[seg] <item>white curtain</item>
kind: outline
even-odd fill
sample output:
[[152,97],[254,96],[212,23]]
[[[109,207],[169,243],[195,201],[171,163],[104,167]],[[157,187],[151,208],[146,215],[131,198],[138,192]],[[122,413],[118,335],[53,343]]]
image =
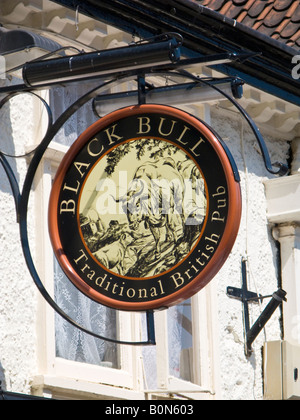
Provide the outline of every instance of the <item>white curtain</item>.
[[193,347],[192,326],[192,322],[191,299],[190,299],[177,306],[173,307],[168,310],[168,338],[169,360],[169,367],[170,375],[191,382],[193,381]]
[[[96,303],[89,299],[75,288],[71,282],[67,279],[55,258],[54,261],[54,266],[55,298],[58,305],[73,319],[78,323],[88,329],[102,336],[114,339],[117,339],[117,312]],[[73,326],[58,315],[56,315],[55,322],[56,344],[56,355],[69,360],[115,368],[119,368],[118,355],[118,345],[100,340],[82,332]],[[81,133],[87,129],[90,125],[96,121],[91,108],[91,102],[75,113],[60,131],[54,140],[59,143],[67,146],[71,146]],[[72,85],[66,88],[55,88],[50,91],[50,103],[53,110],[55,120],[71,105],[80,97],[85,93],[92,89],[95,85],[91,84],[82,83],[78,85]]]
[[[64,275],[58,264],[55,260],[55,298],[60,307],[77,322],[100,335],[115,339],[117,335],[117,312],[97,304],[93,302],[78,291]],[[56,348],[57,356],[70,360],[119,368],[118,357],[118,346],[107,342],[95,339],[72,326],[57,315],[56,320]],[[191,319],[191,300],[168,310],[168,329],[169,359],[169,375],[192,382],[192,342]],[[86,128],[97,120],[91,109],[91,103],[80,109],[65,125],[56,136],[55,141],[64,145],[70,146]],[[81,83],[67,88],[55,88],[51,90],[50,95],[51,106],[54,111],[54,119],[58,118],[70,105],[84,93],[92,89],[94,85]],[[143,347],[143,355],[146,378],[148,388],[157,389],[156,350],[155,346]],[[146,324],[145,317],[143,314],[142,328],[145,332]]]
[[[60,308],[70,316],[75,321],[86,328],[102,336],[114,339],[117,338],[116,330],[117,320],[117,316],[116,311],[105,307],[94,302],[78,291],[66,277],[62,271],[56,259],[54,263],[55,273],[54,279],[55,283],[55,299]],[[113,368],[119,368],[118,357],[118,345],[98,339],[79,330],[63,319],[60,315],[56,314],[55,324],[56,344],[56,356],[69,360]]]

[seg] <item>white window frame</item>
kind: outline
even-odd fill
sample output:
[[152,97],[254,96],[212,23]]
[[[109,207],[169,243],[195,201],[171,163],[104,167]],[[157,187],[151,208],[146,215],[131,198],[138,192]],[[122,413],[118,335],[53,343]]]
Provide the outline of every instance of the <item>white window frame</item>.
[[215,303],[216,289],[214,284],[210,283],[207,287],[192,298],[192,319],[193,351],[194,381],[190,382],[170,375],[169,360],[169,347],[167,330],[168,326],[168,311],[155,312],[155,323],[157,350],[157,384],[158,388],[155,390],[146,390],[147,398],[150,399],[157,397],[163,394],[180,396],[192,399],[211,399],[215,397],[217,392],[216,384],[216,367],[215,363],[218,358],[218,349],[216,348],[217,328],[216,310]]
[[[167,329],[168,325],[167,311],[164,311],[155,313],[155,324],[157,351],[157,390],[145,390],[148,399],[158,397],[162,394],[171,395],[177,395],[192,399],[210,399],[217,398],[220,392],[219,381],[218,377],[220,356],[218,345],[219,340],[217,298],[217,288],[216,281],[212,280],[204,289],[192,297],[192,322],[194,378],[194,383],[170,375],[169,360],[169,349]],[[178,107],[210,124],[210,107],[207,103],[203,105]]]
[[[37,336],[38,340],[38,374],[33,380],[33,390],[39,394],[57,396],[61,398],[100,398],[149,399],[159,397],[163,394],[170,395],[179,395],[193,399],[213,399],[218,395],[218,376],[219,368],[218,330],[217,291],[216,285],[213,280],[208,286],[192,298],[193,357],[194,361],[194,384],[171,376],[169,370],[168,328],[167,311],[155,312],[157,386],[155,390],[144,389],[144,377],[142,347],[120,346],[120,360],[121,370],[75,362],[56,357],[55,334],[55,318],[53,310],[40,295],[38,306]],[[36,228],[37,245],[36,249],[36,263],[41,278],[50,295],[54,296],[54,278],[53,253],[48,232],[48,209],[49,197],[52,187],[53,175],[69,147],[52,142],[46,152],[37,171],[35,188]],[[120,339],[126,341],[141,341],[142,337],[140,313],[122,313],[119,320]],[[194,114],[209,122],[209,107],[206,105],[189,111]]]
[[[141,396],[143,382],[141,378],[141,370],[139,364],[138,349],[132,346],[119,346],[120,369],[116,369],[75,362],[56,357],[55,334],[55,317],[53,309],[40,296],[38,306],[38,328],[39,382],[42,374],[45,388],[47,387],[47,379],[51,378],[51,390],[53,386],[53,378],[64,378],[76,380],[77,386],[79,381],[99,384],[133,390]],[[52,187],[53,175],[69,147],[53,142],[47,150],[37,171],[35,192],[37,252],[37,265],[40,276],[49,294],[54,296],[54,278],[53,253],[48,231],[48,207],[49,197]],[[139,320],[137,314],[120,312],[118,318],[119,339],[125,341],[140,341],[137,335]],[[118,395],[122,395],[122,389]]]

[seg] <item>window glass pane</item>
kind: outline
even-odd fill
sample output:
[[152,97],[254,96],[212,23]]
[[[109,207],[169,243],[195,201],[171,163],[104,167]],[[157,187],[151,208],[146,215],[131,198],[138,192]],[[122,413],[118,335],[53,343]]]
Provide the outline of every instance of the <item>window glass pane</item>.
[[[76,289],[71,282],[67,279],[56,260],[54,261],[55,292],[55,300],[60,308],[79,324],[92,331],[102,336],[114,339],[117,339],[117,312],[94,302]],[[119,346],[115,344],[97,339],[79,330],[63,319],[60,315],[56,314],[55,323],[56,351],[56,356],[73,361],[101,366],[118,369],[120,368],[119,359]]]
[[[156,345],[151,345],[147,346],[143,346],[142,350],[143,364],[143,369],[144,385],[146,390],[155,390],[158,388],[157,379],[157,349]],[[141,330],[143,334],[142,339],[144,341],[146,341],[148,337],[147,334],[147,324],[146,313],[141,313]]]
[[192,317],[191,298],[177,306],[173,307],[168,310],[168,335],[169,357],[169,363],[170,375],[187,381],[193,382],[193,347],[192,324]]
[[[81,325],[88,329],[102,336],[114,339],[117,339],[117,311],[102,306],[89,299],[75,288],[71,282],[67,279],[55,258],[54,260],[55,299],[59,306],[73,319]],[[69,360],[119,369],[120,368],[119,357],[119,347],[115,344],[100,340],[82,332],[73,326],[56,314],[55,323],[56,345],[56,356]],[[97,120],[91,109],[91,103],[88,103],[74,114],[65,124],[56,136],[55,141],[65,145],[70,146],[86,128]],[[56,87],[50,90],[50,102],[53,114],[55,120],[72,104],[80,97],[98,84],[100,82],[88,84],[83,83],[66,88]]]
[[[71,146],[78,137],[84,131],[97,120],[97,119],[92,110],[91,101],[82,107],[74,114],[70,117],[55,137],[54,141],[66,146]],[[81,97],[90,90],[99,85],[99,82],[92,83],[83,83],[62,87],[54,87],[49,90],[50,100],[50,104],[53,114],[54,120],[57,120],[69,107],[75,103],[75,101]]]

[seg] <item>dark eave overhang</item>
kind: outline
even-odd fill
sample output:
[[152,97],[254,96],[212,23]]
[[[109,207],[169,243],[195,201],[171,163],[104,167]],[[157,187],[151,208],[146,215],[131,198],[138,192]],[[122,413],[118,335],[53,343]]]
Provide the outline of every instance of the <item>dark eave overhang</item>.
[[299,52],[250,28],[205,7],[201,6],[198,2],[190,0],[76,0],[51,0],[57,3],[75,10],[127,32],[134,34],[143,38],[167,32],[179,32],[184,38],[184,46],[183,53],[188,57],[194,57],[225,52],[239,52],[261,53],[255,57],[241,63],[237,62],[216,66],[216,69],[228,75],[237,75],[251,85],[287,101],[300,105],[300,81],[292,78],[292,58]]

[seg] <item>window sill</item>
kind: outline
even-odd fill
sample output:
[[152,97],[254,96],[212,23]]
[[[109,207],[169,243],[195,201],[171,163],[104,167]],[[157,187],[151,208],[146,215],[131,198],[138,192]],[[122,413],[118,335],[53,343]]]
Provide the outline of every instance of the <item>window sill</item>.
[[145,400],[145,395],[144,393],[116,387],[73,379],[47,375],[41,375],[33,378],[31,386],[32,394],[35,396],[40,396],[63,400]]

